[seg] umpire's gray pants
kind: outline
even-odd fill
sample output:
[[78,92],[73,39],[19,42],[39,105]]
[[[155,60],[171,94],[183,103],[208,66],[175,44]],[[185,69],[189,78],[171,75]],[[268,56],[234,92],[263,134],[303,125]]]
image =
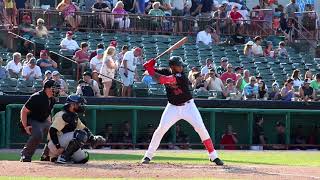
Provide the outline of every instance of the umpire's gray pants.
[[31,135],[28,140],[21,152],[21,155],[26,157],[27,158],[31,159],[34,153],[38,146],[42,141],[45,135],[46,136],[51,123],[46,120],[45,122],[40,122],[32,119],[28,119],[28,123],[32,126]]
[[[74,135],[74,132],[68,132],[70,133],[66,133],[59,136],[58,137],[59,142],[61,147],[65,149],[66,149],[69,144],[69,142],[73,139]],[[88,155],[87,154],[83,149],[79,148],[71,157],[75,162],[79,162],[87,158]],[[52,157],[57,157],[61,154],[59,154],[56,147],[51,140],[50,140],[48,144],[49,151],[49,155],[52,159]]]

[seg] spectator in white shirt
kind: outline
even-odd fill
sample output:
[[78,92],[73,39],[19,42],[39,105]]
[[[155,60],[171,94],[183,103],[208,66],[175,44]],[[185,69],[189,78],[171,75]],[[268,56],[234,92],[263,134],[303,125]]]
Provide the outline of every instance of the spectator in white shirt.
[[60,44],[61,48],[61,50],[66,50],[73,51],[73,52],[78,49],[80,48],[78,44],[75,40],[72,39],[73,35],[73,32],[72,31],[68,31],[66,34],[66,37],[62,40]]
[[216,69],[215,68],[212,62],[212,59],[208,58],[206,60],[206,66],[204,66],[201,70],[201,76],[205,76],[210,72],[208,71],[212,68]]
[[302,86],[301,85],[303,84],[303,82],[300,78],[300,71],[299,69],[295,69],[292,74],[291,79],[293,79],[293,86],[294,88],[298,88]]
[[6,67],[6,68],[8,71],[11,78],[19,78],[21,76],[22,66],[21,61],[20,63],[21,59],[21,54],[19,52],[15,52],[13,55],[13,60],[8,63]]
[[98,76],[100,72],[103,62],[103,59],[104,49],[98,49],[96,50],[97,54],[97,55],[92,58],[90,62],[90,68],[92,71],[92,79],[93,79],[98,82],[99,82],[99,78]]
[[264,53],[263,52],[262,45],[261,47],[262,38],[260,36],[256,36],[254,39],[254,43],[252,49],[254,56],[263,56]]
[[23,67],[22,72],[22,77],[26,79],[26,80],[30,80],[41,79],[42,77],[42,75],[40,67],[36,65],[36,60],[37,59],[33,58],[29,61],[28,65]]
[[220,78],[216,77],[216,73],[214,69],[210,69],[209,73],[209,77],[206,81],[205,85],[205,89],[216,91],[221,92],[224,90],[224,86],[222,80]]
[[196,40],[196,43],[202,43],[206,45],[212,44],[212,38],[211,34],[212,32],[212,28],[210,26],[206,26],[206,29],[202,31],[198,32]]

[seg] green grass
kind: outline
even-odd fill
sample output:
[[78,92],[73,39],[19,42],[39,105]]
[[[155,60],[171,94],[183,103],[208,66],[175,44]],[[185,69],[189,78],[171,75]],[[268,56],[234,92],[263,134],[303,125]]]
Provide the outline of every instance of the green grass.
[[[320,167],[320,152],[296,151],[265,151],[261,152],[249,151],[219,151],[220,158],[223,159],[226,164],[253,164],[276,165],[303,166],[316,166]],[[208,158],[206,153],[197,151],[198,152],[174,152],[166,151],[164,152],[158,152],[154,158],[153,162],[158,163],[163,163],[190,164],[208,164]],[[142,154],[90,154],[90,160],[93,161],[111,161],[123,162],[132,163],[136,163],[140,161],[142,157]],[[19,153],[0,153],[0,160],[6,160],[15,161],[19,160]],[[38,154],[33,157],[34,161],[40,159]]]

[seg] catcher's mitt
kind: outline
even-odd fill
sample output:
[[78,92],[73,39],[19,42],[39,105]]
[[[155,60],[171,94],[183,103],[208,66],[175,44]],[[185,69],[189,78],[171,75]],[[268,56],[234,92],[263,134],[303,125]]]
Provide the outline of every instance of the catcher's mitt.
[[103,145],[106,143],[106,139],[103,137],[99,135],[95,136],[93,136],[89,141],[90,144],[93,149],[94,149],[98,146]]

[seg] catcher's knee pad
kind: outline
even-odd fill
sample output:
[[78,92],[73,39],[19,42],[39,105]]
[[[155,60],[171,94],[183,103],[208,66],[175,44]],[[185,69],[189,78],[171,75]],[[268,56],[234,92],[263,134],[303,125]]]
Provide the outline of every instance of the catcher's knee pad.
[[74,136],[73,138],[77,141],[82,144],[85,144],[87,142],[88,138],[87,132],[86,131],[77,129],[77,130],[74,131]]
[[83,160],[73,162],[76,164],[84,164],[88,162],[89,158],[89,154],[86,150],[85,152],[86,156]]

